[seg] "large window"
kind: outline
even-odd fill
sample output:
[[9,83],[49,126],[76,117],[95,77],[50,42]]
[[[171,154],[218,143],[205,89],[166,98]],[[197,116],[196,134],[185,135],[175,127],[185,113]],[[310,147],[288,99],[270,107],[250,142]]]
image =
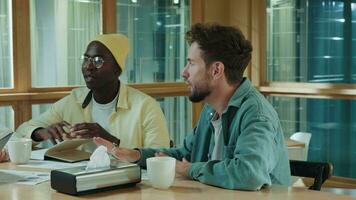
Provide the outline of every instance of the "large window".
[[14,129],[14,114],[13,110],[11,106],[0,106],[0,127],[6,127],[12,129]]
[[352,111],[355,110],[355,100],[356,94],[354,89],[356,80],[356,2],[347,0],[267,0],[267,47],[266,86],[261,90],[273,95],[269,99],[278,112],[281,119],[286,138],[296,131],[304,131],[312,133],[311,143],[309,149],[308,159],[315,161],[328,161],[334,165],[334,175],[356,178],[356,174],[353,170],[356,166],[355,157],[356,153],[355,144],[356,138],[355,117]]
[[167,120],[167,124],[170,135],[170,139],[173,141],[175,146],[182,146],[185,136],[190,132],[192,127],[191,124],[191,115],[189,111],[191,110],[191,102],[185,97],[167,97],[165,98],[159,98],[157,99],[160,104],[164,114]]
[[[69,94],[73,87],[84,85],[79,58],[83,53],[89,41],[98,34],[119,32],[129,36],[131,49],[125,70],[120,78],[124,82],[152,96],[157,99],[167,119],[170,135],[176,146],[180,145],[196,119],[198,115],[191,110],[197,110],[198,105],[193,105],[184,97],[187,93],[187,85],[181,81],[180,73],[185,64],[186,54],[186,46],[184,35],[190,25],[190,18],[191,0],[139,0],[135,1],[113,0],[0,0],[0,125],[15,129],[22,123],[44,112],[52,103]],[[201,14],[202,1],[192,0],[195,9]],[[194,15],[193,20],[201,19],[201,15]]]
[[13,87],[13,83],[12,58],[12,33],[11,10],[11,1],[9,0],[0,0],[0,55],[0,88],[9,88]]
[[[11,88],[13,87],[13,76],[12,47],[12,25],[11,18],[11,0],[0,0],[0,59],[0,89]],[[12,107],[7,105],[8,106],[0,106],[0,127],[5,126],[9,128],[14,128],[14,115]]]
[[[116,0],[117,20],[117,31],[129,37],[131,47],[126,64],[125,70],[120,78],[122,81],[130,83],[175,82],[181,80],[181,72],[186,62],[187,47],[184,36],[190,25],[190,0],[184,0],[177,1],[169,0],[139,0],[135,1],[129,0]],[[191,127],[191,105],[186,97],[170,97],[168,98],[162,98],[158,99],[167,119],[170,135],[175,145],[179,146],[183,141],[184,137],[188,132]]]
[[355,83],[356,81],[356,45],[355,33],[356,27],[355,22],[356,16],[356,4],[349,1],[317,0],[268,0],[269,4],[267,10],[269,23],[268,24],[268,54],[267,61],[268,65],[267,78],[270,81],[295,82],[328,83]]
[[131,83],[154,82],[162,82],[166,81],[174,82],[181,79],[180,73],[186,62],[186,45],[184,36],[190,25],[189,4],[189,0],[139,0],[135,1],[129,0],[117,0],[117,32],[123,33],[129,37],[131,45],[131,49],[125,70],[121,79]]
[[[81,65],[79,59],[84,52],[88,42],[98,34],[121,32],[129,37],[131,50],[128,57],[126,67],[120,79],[124,82],[156,98],[166,116],[171,138],[177,146],[181,144],[185,135],[191,128],[192,122],[196,121],[196,112],[193,116],[191,111],[198,106],[192,104],[183,96],[187,95],[187,86],[181,79],[180,74],[185,64],[187,48],[184,35],[190,25],[190,13],[191,5],[190,0],[95,0],[0,0],[0,98],[0,124],[13,128],[45,111],[54,102],[69,94],[74,87],[85,86],[81,71]],[[193,0],[195,8],[202,8],[202,2]],[[194,19],[200,17],[196,15]]]
[[281,123],[284,129],[285,135],[287,138],[294,132],[299,131],[312,133],[311,141],[309,145],[308,160],[317,161],[327,161],[332,163],[334,167],[333,175],[348,177],[356,177],[356,171],[354,170],[356,161],[356,114],[352,111],[356,109],[356,100],[328,99],[295,98],[289,97],[269,97],[269,99],[277,111],[281,119]]
[[32,0],[30,6],[31,10],[31,61],[32,83],[33,87],[38,87],[80,85],[84,85],[84,81],[81,72],[81,65],[79,61],[81,56],[85,51],[86,46],[90,40],[100,33],[101,27],[101,23],[100,0],[60,0]]

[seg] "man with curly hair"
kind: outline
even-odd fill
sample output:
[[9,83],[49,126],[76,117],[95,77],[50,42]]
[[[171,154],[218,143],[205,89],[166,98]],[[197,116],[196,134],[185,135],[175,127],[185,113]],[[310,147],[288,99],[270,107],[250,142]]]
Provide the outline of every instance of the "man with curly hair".
[[[252,46],[239,29],[233,27],[214,24],[196,24],[186,34],[186,38],[190,46],[187,63],[181,74],[188,84],[189,98],[192,102],[199,102],[203,101],[206,103],[201,113],[199,121],[192,133],[187,135],[183,144],[178,148],[165,149],[145,148],[138,149],[114,148],[112,154],[118,159],[138,163],[141,167],[146,167],[146,158],[154,156],[170,156],[176,158],[176,173],[207,184],[228,189],[257,190],[273,184],[290,185],[290,168],[283,133],[277,113],[268,101],[254,88],[249,80],[242,76],[251,59]],[[104,145],[111,149],[111,143],[99,137],[93,140],[98,145]]]

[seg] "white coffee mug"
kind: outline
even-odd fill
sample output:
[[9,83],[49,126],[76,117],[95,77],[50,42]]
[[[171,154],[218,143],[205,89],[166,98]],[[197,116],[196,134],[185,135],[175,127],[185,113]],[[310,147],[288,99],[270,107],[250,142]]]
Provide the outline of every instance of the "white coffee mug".
[[32,141],[31,139],[23,138],[18,138],[16,139],[15,139],[8,141],[7,146],[8,151],[11,162],[17,164],[23,164],[28,163],[29,160],[31,155],[32,145]]
[[171,157],[151,157],[146,160],[148,178],[152,186],[159,189],[166,189],[168,188],[173,184],[175,176],[175,169],[176,159]]

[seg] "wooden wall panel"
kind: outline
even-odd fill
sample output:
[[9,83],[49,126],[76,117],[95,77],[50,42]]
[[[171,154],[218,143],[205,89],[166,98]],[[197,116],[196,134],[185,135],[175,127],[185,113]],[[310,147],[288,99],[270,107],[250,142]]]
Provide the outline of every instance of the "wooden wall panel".
[[218,0],[220,1],[212,0],[205,0],[204,3],[204,21],[202,22],[210,22],[228,25],[228,20],[229,14],[228,9],[229,3],[228,5],[228,0]]
[[251,80],[254,86],[259,86],[265,82],[266,62],[266,44],[267,38],[266,25],[267,21],[266,14],[266,1],[262,0],[251,0],[251,9],[251,24],[251,39],[254,50],[252,55],[251,68],[250,67],[251,73]]
[[24,92],[28,91],[31,87],[31,65],[30,42],[30,21],[29,4],[29,0],[13,0],[12,2],[13,10],[12,8],[13,34],[13,56],[14,62],[13,60],[14,68],[14,88],[16,92]]
[[116,13],[116,0],[102,0],[102,22],[103,28],[102,32],[105,33],[116,33],[117,26]]
[[[14,84],[14,91],[18,93],[25,92],[29,91],[31,87],[31,70],[30,37],[30,13],[29,0],[13,0],[12,3],[13,38],[13,44]],[[13,103],[13,107],[15,114],[15,128],[24,121],[30,119],[31,115],[31,108],[28,101],[17,101]],[[12,100],[8,99],[10,101],[14,101]]]
[[194,24],[199,22],[203,22],[204,20],[205,12],[204,8],[205,4],[204,5],[204,0],[191,0],[191,24]]

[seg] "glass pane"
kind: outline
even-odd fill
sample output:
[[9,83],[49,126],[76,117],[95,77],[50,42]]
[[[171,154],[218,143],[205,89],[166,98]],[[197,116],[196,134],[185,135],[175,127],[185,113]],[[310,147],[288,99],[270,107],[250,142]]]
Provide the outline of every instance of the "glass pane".
[[32,107],[32,117],[36,117],[40,115],[42,113],[49,109],[52,104],[48,103],[49,104],[33,104]]
[[[190,132],[192,128],[191,123],[191,102],[185,97],[165,97],[155,99],[159,102],[167,120],[167,123],[170,135],[170,139],[174,142],[175,146],[179,146],[183,144],[183,141],[186,134]],[[32,107],[32,117],[36,117],[48,109],[52,104],[33,104]]]
[[12,107],[10,106],[0,106],[0,126],[9,128],[14,130],[14,112]]
[[34,87],[53,86],[85,85],[84,81],[82,77],[81,66],[79,60],[85,49],[90,39],[99,34],[101,27],[101,21],[100,0],[36,0],[30,1],[31,23],[31,55],[32,77],[32,83]]
[[187,47],[184,38],[185,33],[188,29],[190,25],[190,11],[189,0],[117,0],[117,22],[118,32],[122,33],[128,36],[130,40],[131,49],[127,60],[125,70],[120,78],[126,82],[135,83],[173,81],[181,80],[180,74],[185,64],[186,60]]
[[187,97],[166,97],[162,98],[158,98],[156,99],[160,104],[165,116],[167,120],[170,137],[176,147],[180,147],[183,143],[185,137],[192,129],[192,123],[191,115],[192,105],[190,101],[189,101]]
[[[52,104],[50,103],[46,104],[33,104],[32,107],[32,117],[36,117],[40,115],[42,113],[49,109]],[[54,145],[48,140],[46,141],[44,141],[40,143],[40,144],[36,146],[38,147],[43,148],[48,148]]]
[[[354,34],[356,33],[356,2],[354,1],[355,3],[351,3],[352,17],[352,22],[353,26],[350,28],[352,28],[351,32]],[[351,66],[356,66],[356,39],[355,35],[352,39],[352,44],[351,42],[352,47],[352,51],[351,55],[352,59],[352,63]],[[351,71],[352,75],[353,73],[352,80],[355,80],[356,78],[356,67],[352,67],[352,73]]]
[[338,176],[349,177],[356,178],[356,173],[355,169],[356,165],[356,114],[352,111],[356,109],[356,100],[328,99],[315,99],[303,98],[281,97],[267,97],[279,114],[286,138],[295,132],[308,132],[312,134],[311,140],[309,145],[308,160],[315,161],[325,161],[330,162],[334,165],[333,175]]
[[355,48],[356,50],[355,17],[356,10],[354,4],[349,1],[319,0],[292,1],[288,0],[268,0],[267,14],[268,16],[267,22],[268,26],[267,38],[268,42],[267,55],[267,80],[272,81],[295,82],[326,83],[356,83]]
[[12,55],[12,27],[11,14],[12,16],[11,9],[11,1],[9,0],[0,0],[0,55],[0,88],[12,88],[13,86],[13,73],[12,68],[13,70]]

